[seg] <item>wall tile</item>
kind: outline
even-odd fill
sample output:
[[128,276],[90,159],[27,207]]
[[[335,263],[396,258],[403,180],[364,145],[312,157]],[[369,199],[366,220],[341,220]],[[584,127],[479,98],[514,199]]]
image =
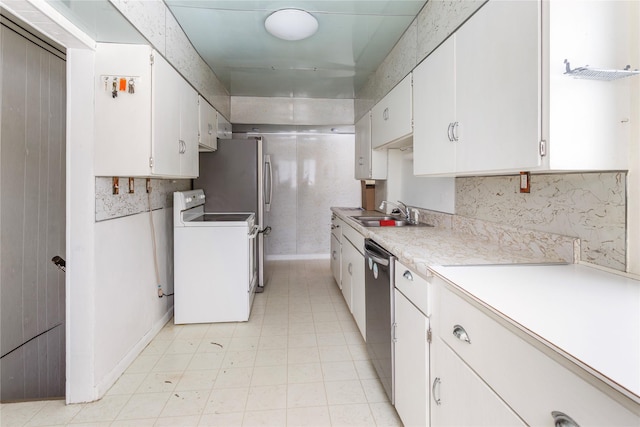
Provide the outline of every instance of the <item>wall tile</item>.
[[161,54],[165,55],[166,51],[165,32],[165,19],[168,12],[164,2],[160,0],[150,0],[146,1],[134,0],[109,0],[133,25]]
[[415,68],[416,64],[417,38],[417,24],[415,19],[395,46],[376,71],[376,100],[380,100],[383,97],[397,84]]
[[280,255],[295,253],[296,248],[297,230],[296,223],[298,215],[297,208],[297,174],[296,135],[264,135],[265,144],[263,151],[271,156],[273,171],[273,200],[271,211],[265,214],[265,224],[272,227],[271,233],[265,238],[266,252],[267,256]]
[[183,75],[199,93],[213,105],[215,109],[228,118],[230,117],[230,98],[227,90],[192,46],[186,35],[162,0],[110,0],[113,5],[122,13],[151,44],[158,51]]
[[351,99],[321,99],[299,98],[294,98],[293,103],[294,123],[297,125],[353,125],[354,121],[354,101]]
[[274,192],[274,204],[265,222],[272,227],[272,232],[266,239],[266,256],[292,257],[303,255],[325,255],[329,253],[330,245],[330,206],[360,206],[360,183],[352,177],[352,167],[354,155],[354,135],[265,135],[265,154],[270,154],[273,164]]
[[354,135],[323,135],[313,136],[299,135],[298,140],[297,158],[298,176],[298,189],[297,208],[298,212],[297,235],[297,254],[328,254],[330,249],[330,206],[360,206],[360,183],[353,178],[354,148]]
[[232,123],[243,124],[284,124],[307,125],[353,125],[354,103],[352,99],[323,99],[301,98],[291,98],[237,97],[231,97]]
[[429,54],[451,34],[482,5],[487,1],[485,0],[448,0],[446,1],[429,1],[425,6],[417,18],[417,61],[418,63]]
[[[128,177],[119,177],[120,194],[114,195],[112,189],[112,177],[95,177],[95,191],[96,195],[95,206],[95,222],[114,219],[149,211],[149,196],[146,192],[146,178],[134,178],[134,193],[128,193]],[[151,204],[152,210],[164,208],[171,208],[173,204],[173,191],[191,190],[191,180],[171,180],[151,179]]]
[[626,263],[626,176],[622,173],[590,173],[592,174],[532,175],[531,180],[531,193],[519,193],[519,176],[456,178],[456,213],[459,215],[532,230],[542,231],[581,238],[581,260],[624,271]]
[[276,98],[254,97],[243,97],[233,96],[231,99],[231,119],[232,123],[245,124],[294,124],[294,120],[293,103],[292,98]]

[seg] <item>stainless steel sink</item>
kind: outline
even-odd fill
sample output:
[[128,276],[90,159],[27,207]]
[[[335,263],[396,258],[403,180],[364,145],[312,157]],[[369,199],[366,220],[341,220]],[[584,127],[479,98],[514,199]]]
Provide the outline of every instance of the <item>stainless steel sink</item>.
[[366,227],[381,227],[380,221],[393,221],[393,224],[386,224],[383,226],[395,226],[395,227],[411,225],[408,221],[400,219],[396,217],[386,216],[351,216],[351,218],[358,222],[362,225]]

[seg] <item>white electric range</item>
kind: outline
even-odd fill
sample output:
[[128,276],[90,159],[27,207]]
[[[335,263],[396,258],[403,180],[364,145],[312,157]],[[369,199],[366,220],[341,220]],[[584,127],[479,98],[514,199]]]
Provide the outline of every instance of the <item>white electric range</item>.
[[256,237],[260,229],[255,223],[255,214],[251,212],[235,213],[216,213],[204,211],[205,195],[202,189],[174,193],[174,318],[175,324],[241,321],[248,321],[257,282],[256,249]]

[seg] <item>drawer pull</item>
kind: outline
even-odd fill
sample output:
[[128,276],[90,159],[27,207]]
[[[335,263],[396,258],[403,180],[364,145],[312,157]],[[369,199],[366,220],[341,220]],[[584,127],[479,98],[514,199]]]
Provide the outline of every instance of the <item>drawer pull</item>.
[[408,270],[406,270],[403,275],[403,278],[407,279],[405,280],[413,281],[413,277],[410,271]]
[[555,424],[556,427],[579,427],[579,424],[575,422],[572,418],[565,414],[561,412],[557,411],[552,411],[551,414],[553,416]]
[[454,325],[453,330],[453,335],[460,340],[466,342],[470,344],[471,342],[467,333],[464,328],[460,325]]
[[439,386],[441,382],[440,378],[436,377],[433,382],[432,387],[432,395],[433,399],[436,404],[437,405],[441,405],[441,401],[440,396],[436,397],[436,388],[438,388],[438,396],[439,394]]

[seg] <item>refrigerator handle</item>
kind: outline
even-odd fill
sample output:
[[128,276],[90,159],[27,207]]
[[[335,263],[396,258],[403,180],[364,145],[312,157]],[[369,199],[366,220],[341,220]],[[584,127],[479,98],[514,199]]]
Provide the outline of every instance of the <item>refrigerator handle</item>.
[[[266,199],[265,200],[265,210],[269,213],[272,201],[273,186],[272,183],[272,167],[271,162],[270,155],[265,155],[265,175],[264,187],[265,185],[264,191]],[[266,173],[268,169],[268,174]]]

